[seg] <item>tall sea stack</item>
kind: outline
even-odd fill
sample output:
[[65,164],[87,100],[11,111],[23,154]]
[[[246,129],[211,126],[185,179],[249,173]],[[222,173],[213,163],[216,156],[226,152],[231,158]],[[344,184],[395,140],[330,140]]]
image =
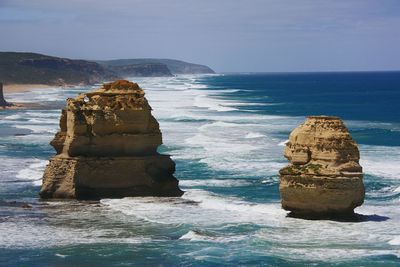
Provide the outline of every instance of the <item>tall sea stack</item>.
[[176,166],[169,156],[157,153],[157,147],[162,144],[162,138],[158,123],[151,113],[151,109],[144,95],[144,91],[135,83],[123,80],[119,80],[114,82],[105,84],[98,90],[82,94],[74,99],[67,99],[67,106],[62,111],[60,122],[60,130],[50,144],[55,148],[57,155],[51,158],[44,173],[42,187],[39,195],[43,198],[68,198],[87,199],[116,198],[132,196],[180,196],[184,193],[178,188],[178,181],[173,175]]
[[284,152],[285,157],[290,161],[289,165],[280,170],[280,190],[283,208],[292,212],[293,216],[309,218],[332,216],[344,217],[353,215],[355,207],[362,205],[365,194],[363,180],[362,168],[359,164],[360,157],[358,148],[341,119],[337,117],[323,116],[310,116],[304,123],[292,131]]

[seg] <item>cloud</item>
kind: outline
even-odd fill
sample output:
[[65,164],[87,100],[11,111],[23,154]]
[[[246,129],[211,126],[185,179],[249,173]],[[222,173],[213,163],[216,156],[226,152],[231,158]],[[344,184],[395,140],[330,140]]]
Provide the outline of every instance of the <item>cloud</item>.
[[112,1],[98,0],[73,0],[65,1],[43,0],[30,1],[14,0],[0,0],[0,33],[9,38],[0,44],[0,49],[34,51],[77,58],[172,57],[210,64],[220,70],[234,71],[239,70],[247,71],[322,70],[385,68],[400,68],[400,62],[397,48],[400,44],[400,1],[387,0],[383,1],[366,0],[340,1],[316,1],[308,0],[296,1],[274,0],[201,0],[116,0]]

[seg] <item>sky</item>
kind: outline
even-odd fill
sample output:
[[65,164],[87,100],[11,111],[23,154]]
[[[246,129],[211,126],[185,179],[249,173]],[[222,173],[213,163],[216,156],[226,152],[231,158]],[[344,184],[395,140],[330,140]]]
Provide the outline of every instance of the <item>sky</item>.
[[400,0],[184,0],[0,0],[0,51],[23,51],[43,53],[56,56],[80,59],[157,58],[173,58],[207,65],[219,72],[266,72],[400,70]]

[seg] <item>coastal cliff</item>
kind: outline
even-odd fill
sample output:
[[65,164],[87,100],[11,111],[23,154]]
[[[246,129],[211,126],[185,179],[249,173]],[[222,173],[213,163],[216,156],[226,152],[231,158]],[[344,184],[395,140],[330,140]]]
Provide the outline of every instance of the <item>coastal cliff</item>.
[[171,73],[175,75],[178,74],[212,74],[216,73],[209,67],[204,65],[196,64],[178,60],[170,59],[145,58],[144,58],[137,59],[122,59],[103,61],[95,61],[102,65],[106,66],[110,68],[120,68],[125,66],[136,65],[145,65],[152,64],[165,65]]
[[64,58],[54,57],[40,54],[32,53],[6,52],[0,52],[0,80],[7,84],[44,84],[60,86],[66,85],[87,84],[91,84],[118,78],[116,74],[105,69],[100,65],[96,63],[83,60],[75,60]]
[[66,108],[62,110],[60,121],[60,130],[50,144],[55,148],[57,155],[50,159],[43,176],[43,184],[39,195],[43,198],[67,198],[90,199],[136,196],[179,196],[183,193],[178,186],[178,181],[173,175],[176,166],[169,156],[157,154],[157,147],[162,144],[162,138],[158,123],[151,113],[151,108],[144,96],[144,91],[135,83],[123,80],[104,84],[100,89],[79,95],[76,99],[68,99]]
[[169,77],[173,76],[169,69],[168,69],[167,65],[163,64],[153,63],[155,64],[136,64],[116,66],[106,66],[106,68],[113,72],[115,72],[118,76],[123,77]]
[[214,71],[207,66],[169,59],[128,59],[103,61],[79,60],[57,57],[34,53],[8,52],[0,52],[0,80],[6,84],[42,84],[59,86],[70,85],[74,85],[91,84],[129,77],[168,77],[177,74],[195,74],[214,73]]
[[359,164],[360,157],[358,147],[350,135],[342,120],[337,117],[321,116],[310,116],[304,123],[292,131],[284,152],[285,157],[290,161],[289,165],[280,170],[280,190],[283,208],[292,212],[292,215],[301,217],[336,216],[344,216],[353,214],[355,208],[363,204],[365,191],[364,190],[362,168]]

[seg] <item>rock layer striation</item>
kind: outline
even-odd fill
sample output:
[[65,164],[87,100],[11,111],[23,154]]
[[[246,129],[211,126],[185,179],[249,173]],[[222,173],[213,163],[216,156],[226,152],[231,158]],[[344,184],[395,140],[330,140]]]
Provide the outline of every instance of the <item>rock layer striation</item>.
[[173,175],[176,166],[169,156],[157,153],[157,147],[162,144],[162,138],[158,123],[151,113],[151,108],[144,96],[144,91],[135,83],[123,80],[105,84],[100,89],[79,95],[76,99],[67,99],[67,106],[62,111],[60,122],[60,130],[51,142],[57,153],[50,161],[45,170],[40,194],[41,198],[67,198],[90,199],[135,196],[179,196],[183,193],[178,186],[178,181]]
[[341,119],[337,117],[323,116],[309,116],[305,122],[292,131],[284,151],[285,156],[291,163],[280,170],[280,188],[282,208],[291,211],[293,216],[304,217],[335,216],[343,216],[352,215],[355,208],[363,203],[365,194],[363,180],[362,168],[359,164],[360,157],[358,148]]

